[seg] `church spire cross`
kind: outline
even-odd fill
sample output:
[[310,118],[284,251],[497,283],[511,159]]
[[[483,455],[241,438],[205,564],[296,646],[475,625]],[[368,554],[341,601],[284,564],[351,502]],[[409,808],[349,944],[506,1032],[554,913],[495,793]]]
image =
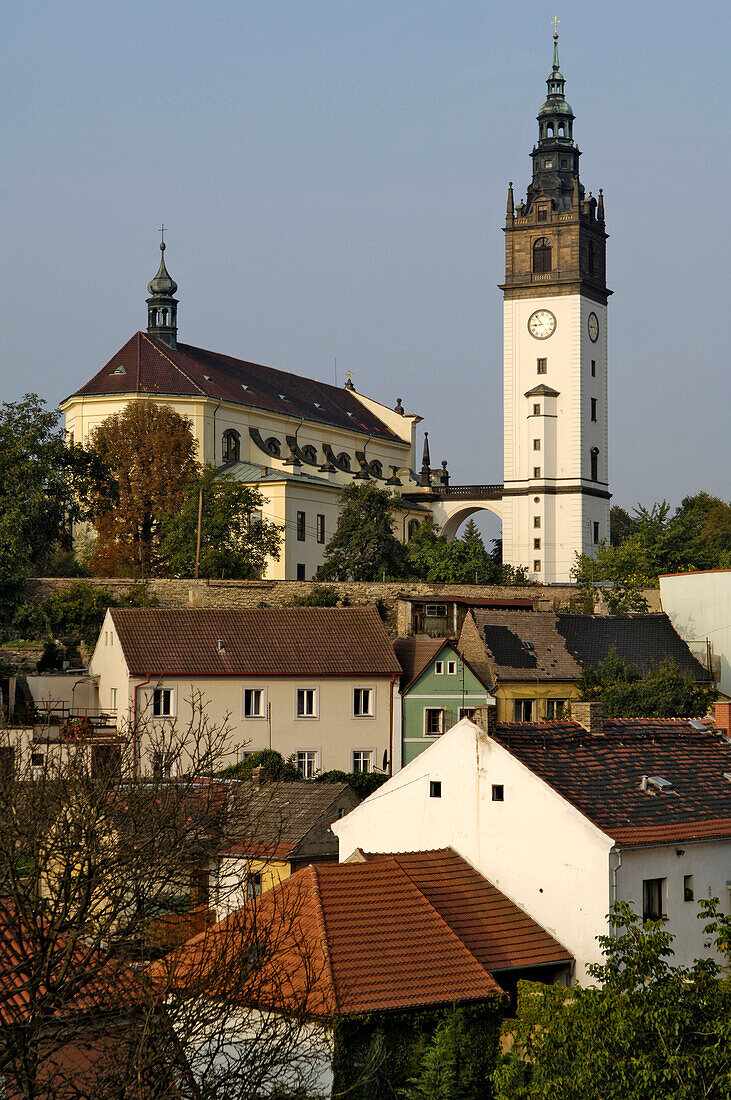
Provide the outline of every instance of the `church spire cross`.
[[558,37],[558,25],[560,24],[560,20],[556,16],[551,22],[554,28],[554,38],[557,39]]
[[164,235],[165,229],[164,223],[162,223],[159,231],[161,235],[161,250],[164,251],[165,247]]

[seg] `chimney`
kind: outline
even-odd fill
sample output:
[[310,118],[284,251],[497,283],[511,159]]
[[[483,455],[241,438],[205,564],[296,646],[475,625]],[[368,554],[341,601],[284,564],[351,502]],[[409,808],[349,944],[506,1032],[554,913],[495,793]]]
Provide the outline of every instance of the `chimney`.
[[265,767],[260,765],[256,767],[252,770],[251,777],[252,786],[253,790],[257,791],[269,781],[271,777],[268,771]]
[[198,584],[194,584],[188,587],[188,608],[199,608],[203,606],[204,600],[204,590],[202,585]]
[[604,736],[602,708],[601,702],[589,702],[571,701],[571,718],[593,736]]
[[731,701],[716,701],[714,705],[714,720],[717,728],[726,734],[727,736],[731,736]]
[[497,703],[490,705],[475,708],[474,721],[476,725],[490,736],[494,735],[496,731],[497,721]]

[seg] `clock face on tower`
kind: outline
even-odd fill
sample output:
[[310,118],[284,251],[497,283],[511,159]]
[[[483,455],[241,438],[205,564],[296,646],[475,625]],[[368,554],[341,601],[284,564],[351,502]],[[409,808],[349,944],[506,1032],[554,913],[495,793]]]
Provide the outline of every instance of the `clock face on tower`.
[[599,335],[599,322],[596,313],[590,312],[588,319],[588,330],[589,336],[592,342],[596,342]]
[[528,321],[528,329],[531,335],[537,339],[545,339],[551,336],[556,328],[556,319],[553,313],[547,309],[541,309],[532,313]]

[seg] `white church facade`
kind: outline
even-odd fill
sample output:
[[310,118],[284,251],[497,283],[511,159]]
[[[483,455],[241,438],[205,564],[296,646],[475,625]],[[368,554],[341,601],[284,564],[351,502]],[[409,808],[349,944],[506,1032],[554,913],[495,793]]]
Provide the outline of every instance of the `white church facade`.
[[445,463],[432,470],[427,436],[420,456],[416,429],[422,417],[405,411],[399,397],[395,408],[358,393],[350,380],[342,388],[178,342],[176,284],[167,271],[163,252],[158,273],[149,285],[147,333],[137,332],[87,384],[62,402],[68,436],[82,443],[104,419],[136,399],[168,404],[191,420],[201,462],[212,463],[262,492],[264,517],[279,524],[283,533],[281,559],[268,563],[267,578],[312,580],[337,523],[340,489],[349,482],[371,480],[398,493],[404,503],[394,516],[397,536],[404,541],[429,512],[449,539],[469,516],[484,508],[502,519],[503,561],[513,566],[524,566],[533,582],[569,582],[577,553],[592,554],[600,541],[609,539],[607,336],[606,238],[603,195],[587,197],[579,178],[579,150],[573,139],[574,115],[565,98],[556,37],[546,101],[538,114],[539,136],[532,153],[533,173],[525,199],[516,204],[511,183],[507,201],[503,339],[504,463],[503,482],[451,485]]

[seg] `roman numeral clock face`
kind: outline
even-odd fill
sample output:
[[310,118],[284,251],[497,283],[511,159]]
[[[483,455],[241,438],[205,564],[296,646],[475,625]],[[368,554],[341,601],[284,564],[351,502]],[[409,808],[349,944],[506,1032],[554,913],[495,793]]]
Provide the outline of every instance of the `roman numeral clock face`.
[[537,339],[545,339],[551,336],[556,328],[556,318],[550,310],[542,309],[532,313],[528,321],[528,329],[531,335]]

